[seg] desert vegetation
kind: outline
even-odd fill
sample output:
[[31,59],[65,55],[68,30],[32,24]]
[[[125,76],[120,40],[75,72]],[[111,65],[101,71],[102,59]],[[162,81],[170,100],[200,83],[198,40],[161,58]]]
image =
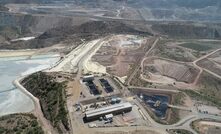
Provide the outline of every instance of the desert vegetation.
[[180,44],[180,46],[192,49],[198,51],[205,51],[211,49],[211,47],[209,46],[199,44],[195,43],[182,43],[184,44]]
[[[136,73],[132,79],[130,83],[130,85],[140,87],[150,87],[152,84],[153,83],[142,80],[140,76],[141,70],[140,68]],[[130,73],[131,72],[132,72],[136,66],[135,65],[131,65]]]
[[216,74],[221,76],[221,72],[220,65],[221,65],[220,58],[220,51],[217,52],[210,56],[204,59],[197,62],[197,65],[210,71],[214,73],[216,73]]
[[152,29],[161,33],[162,34],[166,35],[172,38],[184,38],[189,39],[200,38],[215,39],[219,39],[221,38],[220,33],[221,32],[219,28],[217,28],[213,25],[198,25],[190,24],[168,23],[162,24],[164,23],[160,24],[156,24],[152,25]]
[[191,126],[197,133],[202,134],[219,134],[221,129],[221,127],[219,125],[220,123],[213,122],[212,120],[204,119],[200,119],[202,120],[197,120],[191,123]]
[[176,42],[176,40],[173,40],[161,39],[158,43],[156,47],[151,51],[151,55],[161,57],[170,59],[178,61],[189,62],[194,61],[196,59],[196,55],[193,51],[189,51],[180,47],[179,47],[176,45],[172,45],[170,44],[175,44]]
[[213,76],[205,72],[203,72],[202,76],[200,78],[198,83],[199,89],[199,93],[197,93],[193,91],[186,91],[188,92],[192,92],[190,93],[189,94],[189,95],[195,97],[199,99],[208,100],[206,101],[211,102],[219,107],[221,107],[221,91],[220,89],[221,83],[220,79]]
[[64,82],[60,83],[55,81],[53,77],[48,74],[42,72],[38,72],[31,75],[26,78],[22,81],[23,86],[36,97],[39,98],[40,102],[45,118],[49,120],[54,127],[61,133],[64,133],[64,127],[68,132],[69,128],[68,112],[66,108],[66,98],[65,91],[66,83]]
[[185,94],[182,92],[177,93],[176,95],[174,95],[172,99],[173,99],[172,104],[175,105],[183,105],[184,103],[184,101],[183,101],[185,97]]
[[37,118],[34,115],[30,114],[10,114],[12,115],[8,115],[0,117],[0,133],[3,134],[36,134],[44,134],[44,133],[41,127],[38,122]]

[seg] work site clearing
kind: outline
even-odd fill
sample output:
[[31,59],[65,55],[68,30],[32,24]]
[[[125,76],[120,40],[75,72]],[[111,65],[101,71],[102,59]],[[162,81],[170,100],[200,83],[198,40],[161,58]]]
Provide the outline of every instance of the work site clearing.
[[[218,52],[209,52],[201,58],[191,62],[177,61],[163,57],[159,57],[152,52],[161,45],[163,39],[154,37],[144,37],[132,35],[112,35],[103,38],[83,43],[74,49],[68,54],[62,57],[58,63],[43,72],[53,75],[54,72],[59,72],[56,76],[56,81],[67,81],[67,86],[65,87],[66,93],[67,105],[65,106],[68,112],[67,116],[69,124],[69,131],[81,134],[90,132],[95,134],[122,133],[168,133],[176,131],[180,129],[195,133],[195,129],[191,125],[192,121],[208,119],[221,121],[220,115],[221,111],[211,103],[206,103],[205,100],[200,100],[188,94],[189,90],[198,94],[199,90],[193,89],[199,86],[198,78],[201,78],[201,74],[205,71],[204,68],[208,69],[211,77],[215,77],[220,74],[213,75],[213,68],[205,66],[200,63],[208,59],[218,66],[219,62],[218,57]],[[124,84],[133,81],[133,77],[139,77],[137,78],[148,83],[146,87],[142,87]],[[183,85],[188,85],[189,89],[180,89]],[[50,131],[51,128],[44,128],[48,126],[43,126],[43,130]],[[140,71],[140,75],[136,76],[132,76]],[[41,124],[46,124],[40,120]],[[126,76],[123,81],[121,79]],[[106,132],[102,132],[104,128]],[[182,49],[187,51],[187,49]]]
[[[124,24],[100,22],[92,23],[89,22],[83,25],[89,27],[98,24],[114,33],[110,34],[100,32],[95,29],[90,30],[80,27],[75,27],[67,33],[74,34],[71,36],[56,35],[56,38],[66,39],[67,42],[56,42],[56,45],[51,46],[45,42],[48,47],[31,50],[19,50],[13,51],[13,56],[26,56],[30,60],[36,55],[50,53],[55,54],[59,53],[58,60],[42,71],[27,75],[23,75],[12,83],[33,101],[34,108],[31,112],[33,117],[25,120],[35,120],[35,115],[37,120],[30,131],[50,133],[103,134],[159,134],[190,133],[192,134],[217,132],[215,128],[220,128],[221,116],[220,91],[219,89],[221,81],[220,60],[220,42],[212,42],[212,40],[184,39],[179,39],[162,36],[160,34],[153,35],[146,31],[139,31],[139,28],[130,30],[128,25]],[[54,29],[45,33],[41,37],[30,39],[35,41],[40,38],[42,40],[48,37],[54,36],[54,32],[60,29]],[[4,51],[0,56],[2,57],[11,56],[8,51]],[[84,33],[76,38],[76,29]],[[1,120],[5,123],[11,119],[3,116]],[[11,43],[20,42],[27,43],[27,40],[15,40]],[[0,129],[10,131],[14,131],[7,127]],[[206,43],[213,44],[209,47],[205,47]],[[21,118],[28,115],[17,116]],[[80,38],[85,35],[87,38]],[[68,44],[72,41],[73,45]],[[96,33],[90,34],[91,31]],[[11,117],[15,118],[15,114]]]

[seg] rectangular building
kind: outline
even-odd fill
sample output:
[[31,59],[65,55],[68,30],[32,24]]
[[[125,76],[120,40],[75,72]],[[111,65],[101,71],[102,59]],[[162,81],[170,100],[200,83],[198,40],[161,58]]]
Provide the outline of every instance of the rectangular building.
[[132,110],[132,105],[128,102],[124,103],[122,103],[109,106],[100,108],[94,110],[88,111],[85,113],[85,117],[86,121],[89,121],[99,119],[99,118],[104,116],[108,114],[112,114],[115,115],[124,113],[129,112]]
[[100,93],[97,88],[97,86],[95,85],[93,81],[87,81],[86,85],[87,85],[89,89],[91,94],[95,95],[99,95]]
[[92,81],[94,80],[94,75],[86,75],[84,76],[83,76],[82,80],[83,82]]
[[100,78],[100,82],[101,84],[102,85],[107,93],[113,92],[113,87],[111,86],[107,80],[102,78],[101,80]]

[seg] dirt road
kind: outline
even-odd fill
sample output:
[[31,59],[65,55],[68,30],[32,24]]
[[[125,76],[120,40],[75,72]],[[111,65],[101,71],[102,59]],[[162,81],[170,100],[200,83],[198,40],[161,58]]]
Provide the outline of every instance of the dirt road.
[[[221,50],[221,48],[219,49],[218,49],[208,54],[203,56],[192,62],[187,62],[177,61],[170,59],[159,57],[154,56],[152,57],[147,57],[143,59],[143,62],[141,62],[141,68],[142,66],[143,67],[143,63],[146,59],[151,58],[158,58],[164,60],[166,60],[177,63],[184,64],[188,63],[192,63],[195,68],[199,69],[199,72],[196,77],[193,83],[188,84],[183,82],[179,82],[175,80],[174,80],[176,83],[175,87],[176,86],[178,88],[186,88],[193,89],[195,88],[198,81],[203,71],[205,71],[216,77],[221,79],[221,76],[216,74],[209,70],[201,67],[197,65],[197,61],[198,63],[199,61],[204,59]],[[142,74],[141,75],[141,79],[142,79],[149,82],[158,83],[162,83],[162,84],[164,83],[159,81],[155,81],[148,79],[144,78]],[[143,69],[143,68],[142,68],[142,72],[144,72]]]
[[103,44],[105,44],[105,42],[107,42],[109,38],[112,38],[108,36],[108,37],[102,39],[97,42],[96,43],[93,48],[89,51],[88,52],[86,55],[84,55],[79,63],[79,69],[81,65],[81,67],[83,67],[85,73],[90,72],[102,73],[106,73],[106,67],[105,67],[101,65],[97,65],[93,62],[91,61],[91,57],[96,53]]
[[52,72],[62,71],[66,72],[71,71],[72,68],[77,67],[78,64],[82,57],[88,53],[96,44],[99,40],[98,38],[98,40],[94,40],[87,43],[82,43],[84,44],[80,45],[72,51],[66,56],[65,57],[59,64],[50,70]]
[[154,49],[156,45],[159,40],[159,38],[157,38],[154,42],[151,47],[145,54],[142,59],[141,63],[137,66],[128,78],[126,82],[126,85],[129,85],[132,79],[139,69],[140,69],[142,62],[144,62],[144,58],[147,57],[150,52]]
[[199,69],[200,69],[200,73],[199,74],[196,78],[194,82],[195,86],[196,85],[199,79],[201,74],[202,74],[203,70],[216,77],[220,79],[221,79],[221,76],[216,74],[209,70],[201,67],[197,65],[197,61],[198,63],[199,61],[204,59],[212,55],[221,50],[221,48],[219,49],[218,49],[204,56],[203,56],[198,59],[194,61],[193,60],[193,65]]
[[129,86],[128,88],[135,89],[144,89],[148,91],[156,91],[154,92],[158,91],[163,92],[169,93],[167,92],[172,93],[179,93],[180,91],[173,89],[168,89],[154,88],[140,87],[133,86]]

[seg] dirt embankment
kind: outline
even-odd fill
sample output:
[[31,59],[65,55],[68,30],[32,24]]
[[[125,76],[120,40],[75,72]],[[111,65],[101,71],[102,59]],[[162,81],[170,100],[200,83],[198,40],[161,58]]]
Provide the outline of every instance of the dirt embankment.
[[[177,63],[170,61],[158,59],[156,58],[157,59],[152,58],[154,59],[149,59],[144,62],[144,68],[143,73],[144,71],[144,76],[148,77],[151,79],[156,79],[159,77],[163,76],[171,78],[177,80],[175,81],[190,83],[194,82],[194,81],[196,77],[199,72],[199,70],[190,65],[186,64]],[[166,81],[166,78],[165,79]]]
[[46,119],[50,121],[53,127],[56,128],[59,133],[67,133],[70,129],[69,121],[68,116],[68,112],[66,106],[66,97],[65,90],[66,84],[63,82],[56,82],[55,78],[52,76],[48,74],[42,72],[38,72],[31,75],[27,77],[22,81],[22,85],[31,93],[36,97],[39,99],[42,111]]

